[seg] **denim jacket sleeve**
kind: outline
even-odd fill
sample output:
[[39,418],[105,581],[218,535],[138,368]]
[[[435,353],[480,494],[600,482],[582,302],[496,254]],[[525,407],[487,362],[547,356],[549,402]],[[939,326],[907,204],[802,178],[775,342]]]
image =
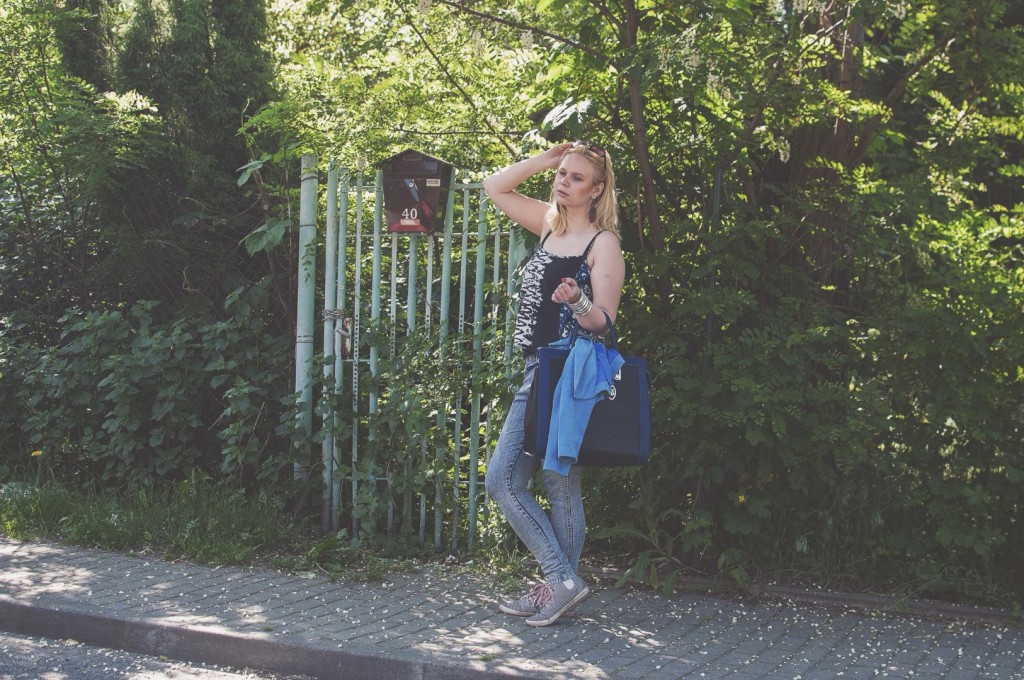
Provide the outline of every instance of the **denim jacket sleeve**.
[[623,364],[622,358],[614,348],[607,348],[603,343],[580,337],[575,342],[570,351],[561,376],[556,386],[552,405],[553,409],[543,468],[567,475],[571,465],[577,461],[580,447],[594,406],[610,392],[614,377]]

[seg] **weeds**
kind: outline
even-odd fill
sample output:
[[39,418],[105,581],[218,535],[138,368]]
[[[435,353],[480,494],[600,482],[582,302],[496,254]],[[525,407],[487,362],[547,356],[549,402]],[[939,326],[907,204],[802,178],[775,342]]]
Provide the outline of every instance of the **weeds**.
[[237,564],[249,562],[261,556],[292,551],[297,540],[296,526],[269,495],[250,494],[224,483],[215,484],[197,473],[171,489],[159,492],[145,490],[121,496],[105,495],[71,490],[55,484],[38,486],[14,481],[0,486],[0,527],[7,536],[22,539],[45,538],[112,550],[160,552],[170,559],[182,558],[210,564]]
[[0,485],[0,533],[22,540],[47,539],[117,551],[156,553],[168,559],[183,559],[206,564],[251,564],[264,560],[281,569],[322,573],[328,577],[359,581],[382,581],[395,572],[417,570],[419,559],[432,557],[431,548],[408,548],[404,544],[372,545],[350,538],[345,530],[320,539],[310,532],[303,532],[270,495],[248,493],[225,483],[214,483],[198,473],[166,491],[145,490],[119,496],[105,495],[72,490],[50,483],[38,486],[28,482],[12,482]]

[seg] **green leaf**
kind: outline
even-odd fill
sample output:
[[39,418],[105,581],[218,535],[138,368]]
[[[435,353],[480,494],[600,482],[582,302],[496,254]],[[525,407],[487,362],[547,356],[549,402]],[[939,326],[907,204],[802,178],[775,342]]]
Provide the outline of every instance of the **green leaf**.
[[280,218],[272,218],[257,228],[243,239],[243,243],[250,256],[254,255],[259,252],[268,251],[280,244],[288,230],[292,225],[291,220]]

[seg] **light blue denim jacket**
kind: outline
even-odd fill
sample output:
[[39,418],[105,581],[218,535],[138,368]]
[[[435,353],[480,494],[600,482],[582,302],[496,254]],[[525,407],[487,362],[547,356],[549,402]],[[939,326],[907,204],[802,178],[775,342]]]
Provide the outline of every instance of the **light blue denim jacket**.
[[[577,461],[580,448],[594,406],[611,391],[615,376],[625,361],[614,347],[608,347],[602,342],[583,337],[577,337],[571,349],[561,376],[555,388],[552,406],[552,415],[543,468],[567,476],[571,465]],[[566,347],[569,339],[563,339],[549,345],[553,347]]]

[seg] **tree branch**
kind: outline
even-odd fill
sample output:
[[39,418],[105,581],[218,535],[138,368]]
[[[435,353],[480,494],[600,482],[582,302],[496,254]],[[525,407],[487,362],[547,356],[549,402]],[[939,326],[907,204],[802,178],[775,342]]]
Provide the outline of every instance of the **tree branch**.
[[459,2],[455,2],[451,0],[438,0],[440,3],[477,17],[522,30],[528,30],[579,50],[595,58],[606,62],[610,62],[610,58],[598,51],[566,37],[546,31],[524,23],[507,19],[468,8]]
[[[655,179],[648,146],[641,79],[630,69],[627,73],[631,118],[637,160],[643,181],[644,207],[650,230],[651,239],[656,249],[661,250],[664,246],[661,231],[661,221],[655,187]],[[624,47],[628,50],[636,47],[639,24],[635,0],[628,0],[625,4],[626,15]]]
[[622,22],[618,18],[613,15],[608,6],[599,0],[590,0],[591,6],[595,8],[601,16],[603,16],[616,31],[621,31],[623,28]]
[[[953,44],[956,38],[952,38],[943,44],[937,44],[908,69],[897,82],[881,104],[888,110],[892,110],[903,96],[911,79],[921,71],[925,66]],[[882,113],[871,118],[866,125],[851,160],[851,167],[855,167],[861,163],[871,142],[882,125]]]
[[[761,94],[761,100],[755,107],[756,111],[740,135],[732,151],[720,161],[723,169],[728,168],[735,160],[741,149],[748,145],[754,132],[763,120],[763,112],[769,101],[768,94],[772,89],[775,83],[783,74],[787,65],[784,51],[778,57],[765,77],[763,86],[760,90]],[[819,37],[826,37],[838,30],[846,20],[842,20],[816,32]],[[809,49],[808,45],[801,47],[793,59],[797,63]]]
[[407,21],[408,24],[420,39],[427,50],[442,70],[449,81],[460,93],[470,106],[479,119],[483,121],[494,137],[500,141],[502,145],[506,148],[511,156],[515,156],[517,151],[503,138],[501,133],[495,129],[487,117],[480,112],[472,98],[464,89],[454,77],[444,63],[432,48],[422,33],[412,21]]
[[491,136],[498,134],[517,138],[521,138],[527,132],[513,130],[502,132],[496,132],[492,130],[464,130],[426,131],[406,128],[400,125],[395,128],[395,131],[405,134],[410,134],[424,136]]

